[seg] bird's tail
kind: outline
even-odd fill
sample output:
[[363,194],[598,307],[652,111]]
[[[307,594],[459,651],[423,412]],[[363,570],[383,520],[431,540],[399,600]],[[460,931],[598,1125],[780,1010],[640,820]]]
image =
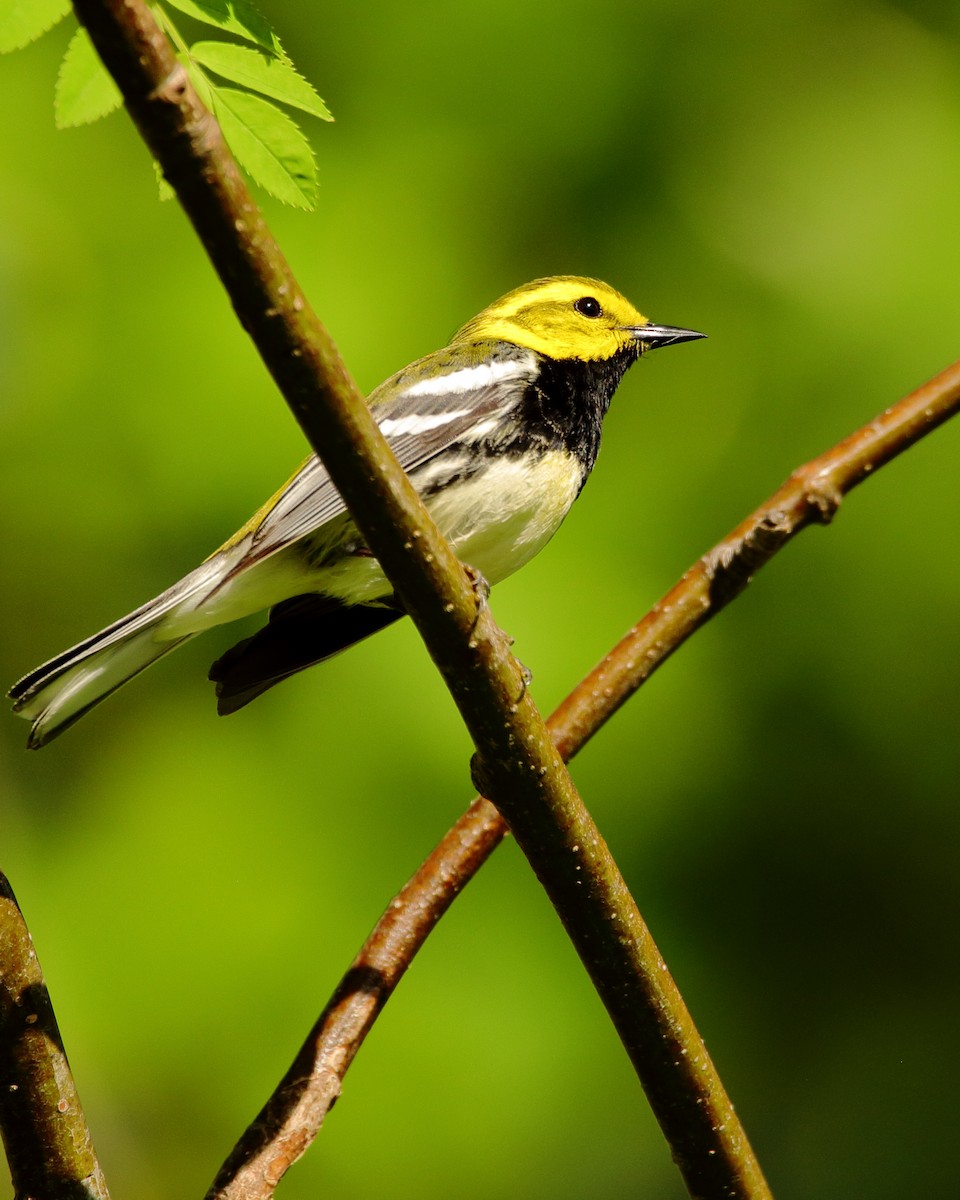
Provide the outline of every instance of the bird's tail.
[[193,608],[198,598],[209,594],[223,576],[223,565],[214,558],[204,563],[158,597],[32,671],[9,691],[15,713],[33,722],[27,746],[34,750],[49,742],[124,683],[198,632],[175,619],[179,610]]

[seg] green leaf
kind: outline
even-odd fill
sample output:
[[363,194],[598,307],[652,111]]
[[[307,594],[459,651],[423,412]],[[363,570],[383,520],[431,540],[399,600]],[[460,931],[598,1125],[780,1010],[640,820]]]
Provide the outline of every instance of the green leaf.
[[241,165],[255,181],[280,200],[293,206],[311,211],[315,205],[317,193],[316,167],[308,141],[292,120],[271,103],[256,96],[234,89],[211,86],[214,111],[228,145]]
[[63,128],[92,122],[119,107],[122,102],[122,95],[97,54],[85,29],[79,27],[71,40],[60,67],[55,89],[54,109],[57,127]]
[[158,189],[158,199],[162,202],[173,200],[176,196],[176,192],[167,180],[159,163],[154,159],[153,166]]
[[203,104],[207,109],[212,111],[214,107],[213,91],[215,86],[208,78],[200,66],[187,55],[183,54],[177,54],[178,59],[185,68],[189,78]]
[[0,53],[21,48],[44,34],[72,10],[70,0],[0,0]]
[[252,49],[231,43],[205,41],[196,43],[189,50],[190,56],[203,66],[227,79],[325,120],[333,120],[329,111],[311,84],[299,74],[289,61]]
[[215,26],[266,48],[281,58],[285,55],[278,38],[270,24],[248,0],[164,0],[167,4],[203,23]]

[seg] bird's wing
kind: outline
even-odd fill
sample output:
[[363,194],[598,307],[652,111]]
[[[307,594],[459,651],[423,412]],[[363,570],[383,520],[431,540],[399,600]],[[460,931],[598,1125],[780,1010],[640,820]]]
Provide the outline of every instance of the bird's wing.
[[[537,372],[536,360],[531,352],[480,361],[449,371],[431,355],[429,375],[420,362],[389,380],[371,396],[371,406],[380,427],[403,469],[410,474],[454,442],[489,433],[491,423],[516,403]],[[244,561],[267,557],[323,525],[347,509],[322,463],[314,455],[242,533],[252,535]],[[442,373],[434,374],[439,364]]]

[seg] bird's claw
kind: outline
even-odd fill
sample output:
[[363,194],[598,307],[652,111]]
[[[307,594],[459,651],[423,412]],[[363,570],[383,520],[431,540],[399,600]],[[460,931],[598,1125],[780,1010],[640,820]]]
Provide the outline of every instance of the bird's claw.
[[520,692],[515,703],[518,704],[522,702],[533,679],[533,673],[527,666],[518,659],[516,659],[520,674],[521,686]]
[[472,637],[483,613],[487,607],[491,590],[491,586],[482,573],[477,569],[465,563],[464,568],[469,579],[477,601],[477,606],[474,621],[470,632]]
[[482,573],[477,569],[469,565],[465,565],[465,570],[475,593],[478,599],[478,604],[483,605],[488,601],[491,591],[491,586]]

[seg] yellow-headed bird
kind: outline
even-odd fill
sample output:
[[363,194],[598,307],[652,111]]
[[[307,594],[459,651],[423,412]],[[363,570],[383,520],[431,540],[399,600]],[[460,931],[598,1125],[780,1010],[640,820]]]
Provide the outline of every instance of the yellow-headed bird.
[[[600,281],[567,276],[536,281],[509,293],[465,325],[447,347],[418,360],[380,385],[368,399],[379,426],[439,527],[461,558],[493,585],[523,566],[555,533],[595,465],[604,415],[625,372],[647,350],[705,336],[691,330],[653,324],[616,291]],[[311,456],[291,480],[211,557],[155,599],[31,672],[10,690],[15,712],[32,722],[28,746],[41,747],[148,665],[203,630],[269,608],[267,626],[223,655],[211,668],[221,714],[233,712],[279,681],[334,654],[397,619],[403,612],[376,559],[371,555],[320,461]]]

